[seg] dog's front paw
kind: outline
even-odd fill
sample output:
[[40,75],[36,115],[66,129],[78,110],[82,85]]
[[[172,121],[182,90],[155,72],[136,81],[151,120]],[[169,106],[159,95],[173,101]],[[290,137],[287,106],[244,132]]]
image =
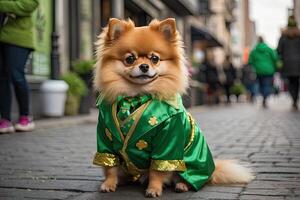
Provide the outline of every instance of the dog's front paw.
[[175,188],[175,192],[176,192],[180,193],[189,191],[189,187],[186,183],[180,182],[176,184]]
[[117,186],[117,182],[113,180],[106,180],[101,184],[100,188],[101,192],[107,193],[108,192],[115,192]]
[[147,188],[146,192],[145,196],[146,194],[146,197],[152,198],[154,197],[158,197],[162,195],[162,188],[154,187],[149,187],[151,188]]

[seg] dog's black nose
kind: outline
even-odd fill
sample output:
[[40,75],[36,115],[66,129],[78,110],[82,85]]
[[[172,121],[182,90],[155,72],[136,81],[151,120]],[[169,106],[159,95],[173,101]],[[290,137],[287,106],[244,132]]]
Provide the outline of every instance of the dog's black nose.
[[149,65],[147,64],[141,64],[139,67],[142,72],[144,73],[148,72],[149,68]]

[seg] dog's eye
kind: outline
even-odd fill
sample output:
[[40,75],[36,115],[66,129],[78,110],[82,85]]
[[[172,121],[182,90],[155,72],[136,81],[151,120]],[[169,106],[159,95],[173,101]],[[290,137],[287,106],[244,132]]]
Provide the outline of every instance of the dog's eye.
[[150,59],[153,64],[157,64],[159,62],[160,58],[158,56],[154,55],[152,55]]
[[131,56],[126,57],[125,61],[126,63],[127,64],[132,65],[135,61],[136,59],[134,55],[129,55]]

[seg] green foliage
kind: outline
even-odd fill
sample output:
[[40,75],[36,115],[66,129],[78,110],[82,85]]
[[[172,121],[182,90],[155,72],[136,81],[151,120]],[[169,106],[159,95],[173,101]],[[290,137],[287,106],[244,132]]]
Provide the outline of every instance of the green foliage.
[[246,92],[246,90],[245,86],[241,83],[235,83],[230,89],[230,93],[236,95],[240,95]]
[[78,112],[80,104],[80,96],[76,96],[72,95],[69,94],[67,97],[65,107],[65,114],[70,116],[71,115],[73,116],[78,114]]
[[279,59],[278,61],[277,59],[276,66],[277,70],[279,70],[283,68],[283,61]]
[[77,74],[82,75],[91,73],[93,69],[94,63],[95,65],[95,60],[75,60],[77,61],[73,61],[72,64],[73,69]]
[[85,95],[87,91],[87,87],[83,80],[76,74],[72,72],[70,72],[65,74],[60,78],[63,80],[69,85],[68,94],[69,95],[79,96],[83,96]]

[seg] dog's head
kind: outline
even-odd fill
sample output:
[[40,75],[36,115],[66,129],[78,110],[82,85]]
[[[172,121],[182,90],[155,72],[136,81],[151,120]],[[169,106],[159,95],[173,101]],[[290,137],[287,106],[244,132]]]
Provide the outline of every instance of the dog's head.
[[175,19],[170,18],[162,21],[154,20],[147,26],[141,27],[135,27],[134,23],[130,20],[127,21],[111,18],[108,25],[100,35],[97,44],[97,60],[94,81],[95,87],[101,92],[104,97],[110,101],[114,101],[118,95],[133,96],[140,94],[152,94],[162,98],[168,98],[177,93],[184,93],[188,85],[187,71],[184,65],[184,53],[182,48],[182,44],[179,33],[176,29]]

